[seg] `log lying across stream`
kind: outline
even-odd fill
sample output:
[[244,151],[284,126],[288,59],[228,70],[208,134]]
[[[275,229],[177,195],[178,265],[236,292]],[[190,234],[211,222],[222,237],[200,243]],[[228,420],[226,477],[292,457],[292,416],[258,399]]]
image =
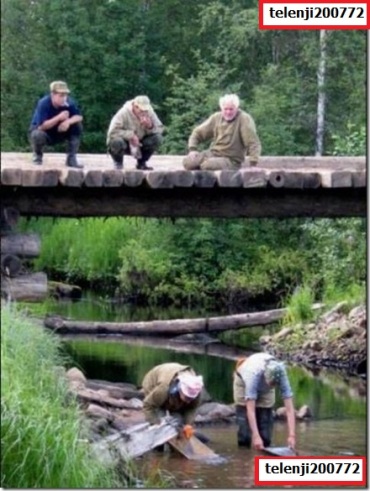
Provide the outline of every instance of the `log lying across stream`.
[[[124,323],[104,322],[95,322],[68,320],[58,316],[47,316],[44,321],[44,326],[62,334],[78,333],[91,334],[128,334],[137,336],[144,335],[146,336],[152,334],[166,336],[175,336],[184,334],[199,333],[209,333],[240,329],[246,327],[259,326],[271,324],[282,319],[288,310],[283,308],[260,312],[232,315],[228,316],[190,319],[162,320],[143,322],[128,322]],[[313,304],[315,310],[322,308],[324,304]]]

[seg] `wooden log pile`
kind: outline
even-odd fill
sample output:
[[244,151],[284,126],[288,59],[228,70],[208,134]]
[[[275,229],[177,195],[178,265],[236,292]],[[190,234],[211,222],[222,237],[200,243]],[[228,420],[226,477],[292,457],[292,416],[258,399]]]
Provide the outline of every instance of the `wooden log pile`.
[[19,213],[17,209],[10,207],[1,207],[0,227],[1,249],[1,292],[2,296],[9,300],[41,301],[47,294],[47,276],[43,273],[29,273],[27,266],[29,261],[37,257],[40,252],[40,238],[35,234],[24,234],[16,232],[16,227],[19,220]]

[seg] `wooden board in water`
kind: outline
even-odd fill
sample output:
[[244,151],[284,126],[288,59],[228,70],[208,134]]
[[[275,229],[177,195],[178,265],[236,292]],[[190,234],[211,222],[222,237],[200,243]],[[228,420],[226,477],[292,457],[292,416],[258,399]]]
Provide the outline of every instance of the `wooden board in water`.
[[270,455],[283,457],[298,456],[297,452],[289,447],[267,447],[263,449],[264,452]]
[[184,437],[175,437],[168,441],[169,444],[180,453],[188,459],[190,460],[213,459],[219,457],[216,453],[207,446],[200,441],[196,436],[192,436],[191,438],[187,439]]

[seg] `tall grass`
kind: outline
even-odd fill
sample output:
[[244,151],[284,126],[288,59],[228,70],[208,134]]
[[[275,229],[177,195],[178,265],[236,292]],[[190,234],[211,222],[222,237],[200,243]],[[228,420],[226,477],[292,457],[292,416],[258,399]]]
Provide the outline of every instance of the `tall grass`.
[[55,336],[25,318],[20,312],[16,312],[14,307],[7,306],[1,309],[1,419],[1,486],[5,488],[93,488],[122,487],[124,484],[113,470],[102,466],[90,453],[88,446],[84,441],[86,432],[81,413],[75,401],[67,396],[67,385],[57,368],[63,362],[59,354],[59,341]]
[[307,285],[303,285],[302,287],[297,288],[293,294],[288,298],[287,307],[287,312],[283,320],[283,324],[295,324],[307,322],[311,321],[314,317],[314,312],[312,307],[314,302],[314,295],[313,291],[311,287]]

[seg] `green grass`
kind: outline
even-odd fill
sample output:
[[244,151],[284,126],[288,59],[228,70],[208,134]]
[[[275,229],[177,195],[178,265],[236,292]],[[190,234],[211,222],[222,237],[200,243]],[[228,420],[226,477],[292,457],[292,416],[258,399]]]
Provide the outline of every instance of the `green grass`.
[[87,444],[83,441],[87,435],[81,413],[75,401],[67,395],[67,387],[65,379],[58,368],[63,362],[59,354],[59,341],[54,335],[35,325],[12,307],[7,306],[2,308],[1,321],[1,416],[2,420],[1,433],[1,487],[8,488],[89,488],[123,487],[125,483],[121,481],[114,471],[103,466],[91,455]]
[[307,322],[311,321],[314,317],[314,312],[312,307],[314,302],[314,294],[312,289],[309,286],[305,285],[297,289],[288,299],[287,306],[286,305],[287,311],[282,324],[295,324]]

